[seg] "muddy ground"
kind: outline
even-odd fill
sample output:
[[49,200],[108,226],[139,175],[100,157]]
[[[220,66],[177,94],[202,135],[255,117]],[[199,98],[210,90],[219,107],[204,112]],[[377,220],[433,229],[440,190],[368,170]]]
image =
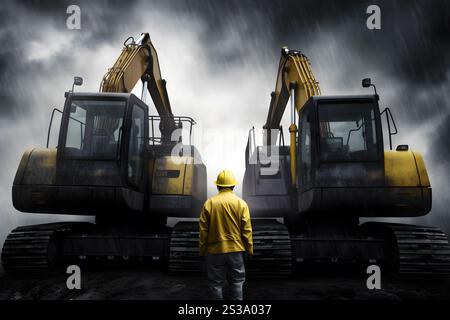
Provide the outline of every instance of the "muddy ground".
[[[68,290],[66,286],[67,275],[63,274],[48,276],[13,277],[2,273],[0,277],[0,300],[37,299],[49,300],[60,299],[151,299],[180,299],[195,300],[208,298],[207,283],[203,276],[174,275],[156,268],[120,268],[106,269],[90,268],[82,272],[81,290]],[[366,286],[367,275],[362,273],[352,274],[341,272],[330,275],[322,272],[310,272],[283,279],[247,279],[245,286],[245,298],[269,300],[281,299],[310,300],[333,299],[342,300],[364,300],[381,299],[386,300],[433,299],[450,299],[450,280],[411,280],[403,279],[390,275],[382,275],[381,282],[381,290],[368,290]]]

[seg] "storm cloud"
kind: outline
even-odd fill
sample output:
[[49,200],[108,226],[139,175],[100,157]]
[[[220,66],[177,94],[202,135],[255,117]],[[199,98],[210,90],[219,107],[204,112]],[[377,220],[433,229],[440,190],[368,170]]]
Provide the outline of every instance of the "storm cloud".
[[[225,167],[232,169],[241,181],[244,171],[244,153],[247,131],[252,125],[259,129],[264,122],[275,80],[280,50],[283,45],[300,50],[310,58],[313,70],[324,94],[351,94],[371,92],[360,86],[361,78],[371,77],[378,88],[382,106],[391,106],[401,133],[393,139],[396,144],[406,143],[424,154],[433,187],[434,201],[432,213],[426,217],[410,221],[436,223],[450,231],[448,187],[450,158],[448,142],[450,131],[450,103],[447,98],[450,86],[450,3],[446,1],[246,1],[132,1],[3,1],[0,10],[0,90],[0,242],[11,228],[17,225],[66,218],[18,213],[11,204],[11,186],[21,154],[27,147],[44,146],[51,108],[63,105],[65,91],[69,90],[74,74],[84,77],[83,91],[97,91],[103,75],[116,59],[126,38],[148,31],[158,51],[163,77],[167,79],[170,99],[176,114],[192,116],[198,121],[199,146],[204,161],[208,168],[208,183],[213,181],[218,171]],[[81,9],[81,30],[67,30],[66,25],[66,9],[69,4],[78,4]],[[366,8],[375,3],[381,8],[381,30],[367,30],[366,25]],[[136,85],[135,92],[140,96],[140,85]],[[208,191],[213,192],[212,182]]]

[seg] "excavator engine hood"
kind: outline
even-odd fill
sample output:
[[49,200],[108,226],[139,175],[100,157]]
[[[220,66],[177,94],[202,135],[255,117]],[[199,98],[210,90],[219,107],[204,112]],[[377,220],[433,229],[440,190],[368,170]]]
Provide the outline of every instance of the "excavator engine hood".
[[105,211],[115,210],[128,207],[120,186],[120,179],[117,168],[113,168],[115,163],[101,163],[102,167],[94,166],[89,161],[77,162],[78,166],[74,163],[72,167],[74,180],[72,184],[62,181],[57,166],[57,148],[45,149],[34,148],[26,150],[22,157],[13,183],[12,192],[13,205],[18,210],[23,212],[92,215]]

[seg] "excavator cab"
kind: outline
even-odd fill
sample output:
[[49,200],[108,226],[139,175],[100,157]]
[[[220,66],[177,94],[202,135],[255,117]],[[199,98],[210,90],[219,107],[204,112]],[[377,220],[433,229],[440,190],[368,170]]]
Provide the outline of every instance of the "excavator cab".
[[[395,150],[384,150],[382,120],[382,115],[390,110],[380,112],[378,102],[378,94],[361,96],[314,96],[307,101],[300,111],[297,153],[297,192],[298,208],[300,212],[330,213],[349,216],[366,217],[418,216],[427,214],[431,209],[431,190],[422,157],[419,153],[403,148]],[[389,119],[387,117],[388,129],[390,130]],[[389,139],[392,133],[388,131]]]
[[[297,155],[297,183],[299,212],[329,212],[334,211],[338,212],[345,205],[345,215],[353,214],[353,207],[360,212],[371,207],[365,202],[373,193],[366,189],[368,188],[377,193],[384,184],[383,136],[378,101],[372,94],[365,96],[314,96],[307,101],[299,114]],[[360,197],[354,197],[360,190],[364,190]]]
[[[155,123],[157,116],[149,116],[149,107],[134,95],[127,93],[79,93],[67,92],[64,106],[58,140],[56,148],[36,148],[27,150],[22,157],[13,185],[13,202],[16,209],[25,212],[32,212],[85,215],[93,215],[102,220],[130,215],[154,219],[153,224],[164,223],[166,216],[195,217],[206,196],[206,169],[200,158],[195,147],[191,145],[185,145],[174,136],[174,141],[166,142],[156,135]],[[196,123],[189,117],[174,117],[178,124],[188,121],[191,127]],[[173,155],[172,150],[181,145],[179,154]],[[152,133],[148,135],[150,126]]]
[[[254,216],[265,217],[291,217],[290,221],[296,221],[299,215],[317,216],[330,215],[345,217],[405,217],[426,215],[431,209],[431,189],[423,160],[420,153],[403,148],[395,150],[384,150],[382,117],[387,111],[380,112],[377,95],[356,95],[352,96],[311,96],[299,111],[298,128],[296,139],[296,169],[295,184],[291,183],[289,174],[291,163],[289,148],[281,145],[275,160],[279,168],[275,174],[264,174],[265,166],[260,160],[252,163],[247,159],[243,193],[245,199],[253,210]],[[257,153],[265,149],[255,149]]]
[[128,211],[140,212],[144,210],[147,184],[145,177],[148,173],[149,154],[147,149],[149,138],[148,106],[132,94],[120,93],[78,93],[68,92],[63,110],[57,148],[31,149],[26,151],[19,166],[19,170],[13,185],[13,203],[19,211],[92,215],[112,215],[119,212]]
[[[282,47],[275,89],[271,95],[269,110],[264,128],[269,137],[272,131],[280,128],[281,120],[289,100],[291,104],[291,124],[289,128],[290,146],[274,146],[280,150],[271,160],[279,165],[279,174],[263,175],[264,164],[259,161],[250,162],[249,159],[258,159],[260,151],[267,154],[267,146],[273,147],[273,139],[267,139],[262,149],[256,148],[257,156],[247,155],[243,187],[243,195],[253,211],[253,216],[266,217],[286,217],[293,222],[300,216],[309,222],[316,217],[321,220],[348,218],[357,224],[359,217],[408,217],[426,215],[431,209],[431,188],[424,162],[419,152],[411,151],[405,144],[392,151],[392,135],[397,132],[390,109],[386,108],[381,112],[378,104],[379,98],[375,87],[369,78],[363,79],[362,84],[363,88],[374,87],[375,91],[374,95],[323,96],[312,72],[308,58],[297,50],[291,50]],[[382,115],[386,115],[387,133],[389,140],[389,150],[384,150],[382,120]]]

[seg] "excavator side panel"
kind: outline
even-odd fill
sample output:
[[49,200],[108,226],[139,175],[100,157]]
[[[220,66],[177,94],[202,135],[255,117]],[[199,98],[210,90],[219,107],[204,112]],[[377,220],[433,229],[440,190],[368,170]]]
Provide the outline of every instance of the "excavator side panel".
[[410,151],[384,151],[384,166],[380,166],[375,163],[322,163],[317,169],[315,187],[304,192],[299,192],[298,199],[300,212],[310,211],[327,213],[332,212],[348,215],[354,214],[360,217],[409,217],[426,215],[431,209],[432,197],[430,184],[421,154]]
[[[249,206],[252,217],[258,218],[271,217],[284,217],[291,209],[291,198],[289,192],[290,175],[289,172],[290,165],[289,156],[289,147],[280,147],[279,152],[279,161],[275,164],[279,166],[277,174],[264,174],[264,166],[259,160],[254,163],[247,163],[243,181],[243,197]],[[262,149],[258,148],[256,152],[260,153]]]
[[194,164],[194,158],[189,156],[177,157],[165,156],[155,159],[155,166],[153,172],[151,193],[150,196],[150,211],[156,211],[162,214],[174,217],[198,217],[200,211],[200,207],[206,199],[206,167],[202,164]]
[[37,184],[50,185],[55,183],[56,177],[56,159],[57,149],[55,148],[48,149],[30,148],[24,152],[15,177],[14,184],[24,183],[27,184]]
[[103,164],[102,168],[97,167],[96,174],[91,171],[92,163],[86,161],[78,163],[72,163],[64,169],[78,173],[78,179],[87,179],[96,178],[97,183],[88,185],[73,185],[57,183],[56,149],[32,149],[25,152],[20,163],[12,189],[13,204],[16,209],[23,212],[40,213],[71,214],[92,215],[106,211],[116,210],[121,207],[125,207],[124,201],[121,190],[117,188],[120,184],[119,174],[113,174],[118,170],[113,166],[108,168],[109,163]]
[[56,148],[50,149],[39,149],[33,148],[25,151],[23,155],[16,173],[12,190],[12,198],[14,207],[18,210],[23,211],[31,211],[36,207],[46,206],[54,198],[55,194],[55,190],[48,187],[44,190],[37,186],[51,186],[55,184],[56,176]]
[[418,152],[410,151],[385,151],[384,155],[385,169],[385,184],[387,189],[391,191],[392,201],[395,203],[396,211],[400,216],[414,216],[425,215],[431,210],[432,200],[432,196],[430,183],[422,156]]
[[409,151],[385,151],[384,155],[385,171],[385,180],[387,186],[398,187],[418,187],[422,185],[420,180],[414,158],[413,152]]

